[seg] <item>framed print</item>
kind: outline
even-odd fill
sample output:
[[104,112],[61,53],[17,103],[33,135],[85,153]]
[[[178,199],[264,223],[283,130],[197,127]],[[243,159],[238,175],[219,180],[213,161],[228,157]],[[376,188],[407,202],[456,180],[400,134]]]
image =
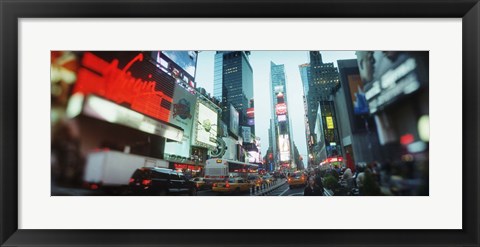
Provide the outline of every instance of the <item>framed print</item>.
[[318,246],[438,246],[479,246],[478,199],[478,127],[479,1],[299,1],[286,0],[249,2],[191,1],[21,1],[1,1],[1,173],[0,242],[2,246],[101,246],[105,245],[150,246],[249,246],[313,245]]

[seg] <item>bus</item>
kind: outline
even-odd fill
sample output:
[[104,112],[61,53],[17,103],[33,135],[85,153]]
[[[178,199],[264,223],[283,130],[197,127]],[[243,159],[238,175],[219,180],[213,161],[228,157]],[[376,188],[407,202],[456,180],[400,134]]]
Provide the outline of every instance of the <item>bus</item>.
[[205,180],[207,185],[209,186],[216,182],[221,182],[230,177],[241,177],[245,179],[250,175],[254,174],[258,174],[258,164],[252,164],[243,162],[224,159],[207,159],[204,171],[205,173]]

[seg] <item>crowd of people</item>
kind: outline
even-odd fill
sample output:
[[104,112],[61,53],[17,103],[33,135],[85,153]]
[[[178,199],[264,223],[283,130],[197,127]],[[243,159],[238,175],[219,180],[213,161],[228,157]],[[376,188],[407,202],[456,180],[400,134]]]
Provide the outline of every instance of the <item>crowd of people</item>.
[[323,195],[324,188],[332,191],[334,195],[345,196],[355,195],[366,196],[398,195],[402,196],[423,195],[428,195],[428,162],[424,163],[406,162],[386,163],[373,162],[369,164],[362,162],[356,165],[354,169],[342,167],[318,167],[304,174],[308,177],[306,186],[304,192],[304,196]]

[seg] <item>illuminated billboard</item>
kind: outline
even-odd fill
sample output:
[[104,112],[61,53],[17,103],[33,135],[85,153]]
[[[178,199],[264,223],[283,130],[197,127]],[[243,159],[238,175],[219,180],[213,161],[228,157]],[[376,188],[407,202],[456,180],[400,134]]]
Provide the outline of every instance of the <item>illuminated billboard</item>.
[[164,54],[175,63],[180,66],[183,70],[187,72],[190,76],[195,77],[195,72],[197,60],[197,52],[195,51],[160,51]]
[[151,56],[155,61],[157,63],[157,67],[176,79],[179,79],[187,83],[192,87],[196,86],[194,81],[196,64],[197,60],[197,53],[194,51],[151,51]]
[[287,112],[287,107],[285,103],[278,103],[280,104],[276,104],[276,114],[279,115],[285,115]]
[[232,104],[231,106],[230,104],[230,123],[229,128],[230,126],[230,130],[233,134],[238,136],[239,124],[239,113]]
[[174,93],[173,102],[171,106],[170,113],[169,122],[177,126],[181,127],[184,131],[183,138],[181,142],[166,142],[165,147],[165,153],[178,155],[185,157],[190,157],[190,148],[192,127],[195,113],[196,96],[178,84],[176,84]]
[[247,126],[243,126],[241,127],[242,131],[242,134],[243,142],[250,143],[251,141],[251,127]]
[[363,84],[360,75],[356,74],[352,74],[354,75],[348,75],[347,78],[349,85],[350,91],[350,95],[353,105],[354,114],[358,115],[367,114],[369,113],[369,110],[367,101],[365,96]]
[[157,69],[155,65],[147,60],[142,52],[131,52],[124,51],[120,52],[85,52],[82,57],[77,80],[72,93],[94,94],[112,101],[123,106],[162,121],[168,122],[173,96],[175,81],[171,76]]
[[399,99],[404,97],[417,91],[423,87],[428,87],[428,71],[429,55],[428,51],[357,51],[357,61],[361,79],[364,85],[365,98],[368,102],[369,112],[372,114],[388,106]]
[[331,116],[327,116],[326,119],[327,129],[334,129],[334,127],[333,118]]
[[111,123],[126,126],[143,132],[160,136],[177,141],[181,141],[183,138],[183,133],[182,129],[166,123],[160,122],[154,119],[117,104],[113,102],[94,95],[89,95],[85,97],[80,93],[72,95],[67,108],[67,113],[70,117],[74,117],[79,114],[82,113],[87,116],[105,121]]
[[282,122],[286,121],[287,117],[286,119],[286,115],[278,115],[278,122]]
[[198,100],[197,101],[196,113],[195,122],[195,140],[194,145],[209,148],[215,148],[217,145],[216,141],[217,135],[217,126],[218,116],[217,112]]
[[278,137],[278,141],[279,145],[278,147],[280,154],[280,161],[283,162],[289,161],[291,160],[290,153],[290,146],[289,135],[287,134],[283,134],[285,135],[279,135]]
[[248,118],[254,118],[254,109],[253,107],[251,108],[247,108],[247,109],[246,113]]

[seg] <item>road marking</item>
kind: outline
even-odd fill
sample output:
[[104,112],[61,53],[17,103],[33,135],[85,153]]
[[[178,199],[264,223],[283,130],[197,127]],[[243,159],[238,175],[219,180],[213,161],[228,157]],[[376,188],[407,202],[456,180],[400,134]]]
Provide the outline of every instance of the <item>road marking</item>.
[[287,187],[287,189],[283,191],[283,192],[278,195],[279,196],[281,196],[289,190],[289,187]]

